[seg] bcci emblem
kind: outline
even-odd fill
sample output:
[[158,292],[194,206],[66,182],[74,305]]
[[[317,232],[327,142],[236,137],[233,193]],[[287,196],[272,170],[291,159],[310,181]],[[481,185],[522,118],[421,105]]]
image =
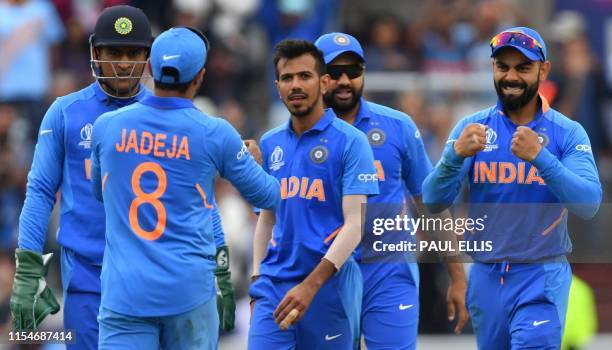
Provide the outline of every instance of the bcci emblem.
[[335,36],[333,40],[338,45],[344,46],[349,45],[350,41],[349,42],[349,38],[344,35],[340,34],[339,34]]
[[285,164],[283,160],[283,152],[282,148],[279,147],[281,146],[276,146],[274,150],[270,156],[270,160],[271,164],[270,165],[270,169],[274,171],[278,171]]
[[328,151],[326,147],[322,146],[317,146],[312,149],[309,154],[312,161],[317,164],[320,164],[326,161],[328,157]]
[[120,35],[125,35],[129,34],[132,30],[133,26],[131,20],[125,17],[119,17],[115,22],[114,27],[117,33],[122,34]]
[[91,123],[87,123],[80,131],[81,142],[80,140],[79,145],[80,146],[81,146],[85,149],[90,149],[91,147],[91,141],[93,129],[93,125]]
[[549,138],[546,134],[542,133],[538,133],[538,143],[542,145],[542,147],[546,147],[549,143]]
[[380,129],[376,128],[369,130],[367,136],[370,144],[374,146],[378,146],[382,145],[385,141],[386,137],[385,133]]
[[498,148],[498,145],[494,143],[497,141],[498,134],[491,128],[488,128],[485,135],[486,141],[484,152],[489,152]]

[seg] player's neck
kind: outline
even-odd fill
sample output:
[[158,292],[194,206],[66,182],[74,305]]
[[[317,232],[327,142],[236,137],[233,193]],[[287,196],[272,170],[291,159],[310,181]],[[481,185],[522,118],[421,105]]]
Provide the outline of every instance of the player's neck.
[[291,114],[291,122],[293,131],[299,136],[300,136],[305,132],[311,129],[321,118],[325,113],[325,111],[321,103],[319,103],[313,108],[312,112],[305,116],[297,117]]
[[183,93],[175,90],[164,90],[156,88],[154,90],[154,95],[160,97],[175,97],[188,99],[192,99],[194,98],[194,94],[190,91],[189,90]]
[[526,125],[535,119],[535,117],[537,114],[539,106],[539,99],[537,94],[530,102],[521,108],[517,110],[513,111],[506,111],[509,119],[516,125]]
[[360,102],[356,102],[358,103],[350,110],[346,112],[337,112],[335,109],[334,111],[339,118],[352,125],[353,125],[356,119],[360,106]]

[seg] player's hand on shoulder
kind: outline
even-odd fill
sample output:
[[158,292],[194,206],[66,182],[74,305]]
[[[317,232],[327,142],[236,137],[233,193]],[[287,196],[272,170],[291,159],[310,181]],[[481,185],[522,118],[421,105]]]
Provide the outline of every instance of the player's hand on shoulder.
[[524,126],[518,126],[512,138],[511,145],[511,152],[519,158],[528,162],[532,162],[537,156],[541,150],[542,146],[539,140],[538,134],[528,127]]
[[250,153],[258,164],[262,166],[262,155],[257,143],[254,139],[246,139],[248,140],[244,140],[244,142],[248,149]]
[[485,125],[477,123],[471,123],[464,128],[459,137],[454,144],[454,149],[456,154],[462,157],[471,157],[485,148],[486,142],[486,131],[487,127]]

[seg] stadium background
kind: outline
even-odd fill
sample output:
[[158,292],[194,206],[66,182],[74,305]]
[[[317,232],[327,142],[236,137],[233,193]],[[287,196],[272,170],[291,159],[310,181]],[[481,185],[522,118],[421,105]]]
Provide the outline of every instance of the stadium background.
[[[500,30],[515,25],[528,25],[540,31],[547,43],[553,68],[550,79],[542,85],[542,90],[553,102],[553,107],[580,122],[589,134],[596,157],[604,190],[604,205],[595,220],[587,223],[572,219],[572,237],[575,248],[573,270],[588,286],[582,300],[587,303],[580,310],[582,317],[575,328],[586,334],[595,327],[599,333],[585,349],[612,349],[612,264],[612,240],[609,201],[612,178],[612,154],[609,141],[612,135],[612,0],[401,0],[137,0],[133,1],[63,0],[0,0],[0,334],[5,334],[10,327],[9,299],[14,269],[13,253],[18,233],[18,220],[37,131],[44,112],[53,99],[84,87],[92,81],[87,39],[102,8],[119,4],[129,4],[142,8],[150,18],[155,35],[174,25],[196,25],[208,35],[212,48],[208,58],[205,81],[196,103],[206,113],[222,116],[231,122],[245,138],[257,138],[268,129],[286,120],[288,115],[278,99],[272,83],[271,56],[273,44],[286,37],[313,39],[328,31],[345,31],[357,37],[364,47],[367,61],[366,98],[397,108],[411,115],[419,127],[432,161],[437,162],[449,131],[458,119],[495,102],[489,58],[488,40]],[[218,180],[216,192],[227,240],[231,249],[233,280],[237,292],[238,308],[236,330],[221,337],[221,349],[243,349],[248,328],[248,302],[246,298],[255,218],[250,209],[228,183]],[[444,270],[439,264],[421,264],[421,311],[419,349],[446,348],[451,341],[456,349],[474,347],[473,336],[455,338],[446,319],[444,296],[448,281]],[[20,15],[29,16],[41,8],[50,8],[41,19],[49,30],[40,31],[34,16],[30,26],[16,30],[4,30],[1,23],[16,6],[26,10]],[[56,210],[50,222],[46,250],[59,253],[54,237],[58,222]],[[56,265],[48,280],[59,296],[62,290]],[[45,320],[45,328],[61,328],[61,315]],[[19,82],[6,79],[9,72],[18,72]],[[35,51],[22,49],[35,44]],[[589,294],[595,305],[589,309]]]

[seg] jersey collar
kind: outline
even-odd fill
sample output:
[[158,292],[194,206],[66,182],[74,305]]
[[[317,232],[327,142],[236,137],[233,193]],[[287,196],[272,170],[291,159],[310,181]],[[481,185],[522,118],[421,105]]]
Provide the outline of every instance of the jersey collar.
[[[539,102],[540,106],[537,113],[535,117],[527,126],[533,128],[543,117],[550,109],[549,103],[545,97],[541,94],[538,94]],[[505,117],[505,113],[502,105],[501,100],[498,99],[496,107],[497,114]],[[504,118],[510,123],[513,124],[508,118]]]
[[139,101],[143,104],[159,109],[170,109],[191,108],[195,108],[192,100],[190,99],[178,97],[160,97],[152,94]]
[[144,85],[139,84],[139,90],[138,94],[130,98],[116,98],[112,97],[105,93],[98,81],[97,81],[92,84],[93,85],[93,89],[97,99],[100,101],[107,101],[109,100],[119,105],[124,106],[133,103],[135,100],[138,101],[142,100],[147,94],[147,91]]
[[359,109],[354,121],[353,125],[358,125],[362,120],[366,120],[370,118],[371,116],[371,112],[368,104],[366,100],[362,97],[360,99],[360,104]]
[[[327,108],[323,115],[311,129],[307,130],[304,134],[314,131],[322,131],[326,129],[334,120],[337,117],[331,108]],[[286,128],[290,133],[295,134],[292,128],[291,118],[287,121]]]

